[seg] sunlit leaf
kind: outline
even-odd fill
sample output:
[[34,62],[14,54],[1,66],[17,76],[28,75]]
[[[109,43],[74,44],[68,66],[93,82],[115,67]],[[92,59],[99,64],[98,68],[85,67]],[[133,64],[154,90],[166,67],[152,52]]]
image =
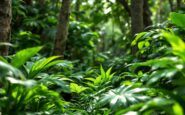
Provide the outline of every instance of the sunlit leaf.
[[138,40],[148,32],[142,32],[138,34],[137,34],[136,38],[134,40],[131,44],[132,46],[136,45]]
[[173,53],[178,56],[180,56],[184,61],[185,59],[185,44],[183,40],[177,36],[176,35],[165,32],[163,32],[163,35],[168,41],[171,45],[173,49]]
[[70,87],[71,92],[80,93],[86,90],[87,88],[74,83],[72,83],[71,82]]
[[44,70],[49,68],[50,67],[62,62],[64,61],[60,60],[55,60],[61,57],[59,56],[51,56],[53,57],[45,58],[41,59],[34,63],[31,69],[29,74],[29,78],[32,78],[40,72]]
[[185,14],[182,14],[173,12],[171,13],[170,14],[170,18],[173,24],[174,24],[185,29]]
[[12,58],[11,63],[12,65],[18,68],[20,67],[28,60],[42,49],[42,47],[34,47],[32,48],[28,48],[20,51],[16,53],[14,57]]
[[149,99],[149,97],[142,94],[144,92],[148,90],[147,88],[135,88],[131,86],[122,86],[116,89],[110,90],[108,93],[104,94],[103,95],[98,104],[99,105],[103,105],[101,106],[108,104],[108,102],[113,110],[117,109],[122,106],[123,107],[127,107],[133,104],[140,102],[145,101]]
[[183,112],[183,108],[177,103],[176,102],[173,106],[173,110],[175,115],[184,115]]

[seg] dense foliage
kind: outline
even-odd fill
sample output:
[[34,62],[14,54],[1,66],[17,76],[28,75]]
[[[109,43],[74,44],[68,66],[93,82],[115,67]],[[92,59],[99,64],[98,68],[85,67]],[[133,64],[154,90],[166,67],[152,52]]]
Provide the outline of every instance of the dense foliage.
[[[7,115],[60,115],[62,114],[71,115],[149,115],[153,114],[160,115],[184,115],[185,111],[185,18],[184,9],[182,8],[174,12],[169,13],[165,20],[166,12],[161,17],[161,23],[155,23],[142,32],[137,34],[131,41],[129,18],[125,11],[119,8],[120,6],[111,0],[105,1],[95,1],[93,6],[91,2],[84,0],[80,11],[72,11],[70,19],[68,39],[64,58],[60,56],[51,56],[52,52],[56,30],[58,10],[61,5],[60,2],[55,1],[45,0],[44,6],[41,6],[39,2],[33,1],[32,5],[26,4],[26,2],[21,0],[13,0],[12,38],[11,43],[0,43],[0,47],[6,45],[10,46],[10,52],[8,56],[0,56],[0,114]],[[151,9],[155,11],[158,9],[154,0],[150,0]],[[137,52],[132,56],[130,47],[137,47]],[[75,2],[70,6],[75,9]],[[158,17],[154,15],[154,20]]]

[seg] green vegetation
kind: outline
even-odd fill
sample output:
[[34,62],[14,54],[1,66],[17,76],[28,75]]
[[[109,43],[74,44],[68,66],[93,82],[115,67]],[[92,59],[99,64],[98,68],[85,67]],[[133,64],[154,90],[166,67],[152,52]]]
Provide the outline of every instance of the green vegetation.
[[[60,54],[55,55],[56,41],[60,28],[56,28],[58,23],[58,16],[60,12],[60,7],[65,6],[64,3],[56,0],[12,0],[12,32],[10,41],[6,41],[0,40],[0,114],[5,115],[184,115],[185,113],[185,14],[185,10],[183,2],[177,2],[177,6],[168,1],[164,1],[148,0],[148,6],[152,16],[149,16],[153,24],[147,25],[143,22],[143,28],[135,28],[131,19],[134,14],[132,10],[133,5],[129,5],[133,2],[126,0],[127,4],[122,0],[118,1],[110,0],[79,0],[71,1],[70,6],[71,13],[65,29],[68,31],[66,42],[64,39],[65,51]],[[4,50],[3,47],[9,47],[9,50]],[[0,39],[5,33],[0,33]],[[126,5],[130,6],[130,10],[126,8]],[[147,18],[144,12],[143,19]],[[0,7],[0,19],[2,18]],[[139,33],[133,33],[136,29]],[[143,0],[143,4],[147,1]]]

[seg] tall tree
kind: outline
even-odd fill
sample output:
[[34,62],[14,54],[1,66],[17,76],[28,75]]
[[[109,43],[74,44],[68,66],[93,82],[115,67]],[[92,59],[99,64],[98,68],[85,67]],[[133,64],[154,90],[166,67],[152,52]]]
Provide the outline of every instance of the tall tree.
[[131,13],[130,8],[128,4],[128,1],[126,0],[118,0],[118,3],[119,1],[127,12],[130,17],[131,15]]
[[76,20],[79,20],[79,16],[80,10],[81,0],[76,0],[75,8],[76,16]]
[[[143,31],[144,27],[143,18],[143,7],[144,3],[143,0],[131,0],[131,25],[132,35],[134,35],[138,33]],[[134,55],[137,51],[137,48],[135,47],[132,48],[132,52]]]
[[138,33],[142,31],[143,31],[144,26],[143,19],[143,2],[144,4],[143,0],[131,0],[131,24],[132,28],[131,26],[132,30],[132,33],[133,35]]
[[55,55],[59,55],[64,56],[65,46],[66,48],[66,42],[68,35],[68,27],[70,12],[70,6],[71,0],[63,0],[62,3],[61,9],[59,17],[59,21],[56,35],[54,49],[53,54]]
[[182,0],[177,0],[177,8],[180,8],[182,4]]
[[[8,42],[10,41],[11,25],[11,20],[12,16],[11,9],[11,0],[0,0],[0,42]],[[8,56],[8,48],[9,50],[8,46],[2,46],[4,47],[0,47],[0,55],[6,56],[7,54]]]
[[152,25],[151,14],[152,16],[152,14],[150,10],[148,0],[144,0],[143,3],[143,20],[144,28],[148,27],[148,26]]
[[171,11],[174,11],[174,7],[173,0],[168,0],[170,7]]

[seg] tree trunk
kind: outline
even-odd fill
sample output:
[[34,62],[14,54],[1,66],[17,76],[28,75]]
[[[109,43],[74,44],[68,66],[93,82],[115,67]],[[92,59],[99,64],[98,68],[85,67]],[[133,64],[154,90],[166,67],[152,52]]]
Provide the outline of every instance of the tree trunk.
[[134,35],[138,33],[143,31],[144,26],[143,21],[143,0],[131,0],[131,19],[132,33]]
[[182,0],[177,0],[177,9],[180,8],[181,8],[182,2]]
[[170,0],[168,1],[170,6],[171,11],[174,11],[174,7],[173,0]]
[[[143,31],[144,27],[143,20],[143,4],[144,4],[143,0],[131,0],[131,26],[132,34],[133,36],[138,33]],[[132,48],[132,52],[134,55],[137,51],[137,48],[135,47]]]
[[26,5],[31,5],[32,4],[32,0],[23,0]]
[[124,0],[118,0],[118,3],[119,1],[127,12],[130,17],[131,15],[131,13],[130,8],[128,4],[128,1]]
[[148,26],[152,25],[151,14],[152,16],[152,14],[149,7],[148,0],[144,0],[144,1],[143,5],[144,3],[143,8],[143,18],[144,28],[148,27]]
[[76,16],[75,14],[76,17],[77,22],[79,19],[80,10],[80,6],[81,0],[76,0],[75,8]]
[[59,17],[59,21],[57,31],[55,40],[55,44],[53,54],[55,55],[59,55],[64,56],[65,46],[66,48],[66,42],[68,35],[68,27],[70,12],[70,0],[63,0],[62,3],[61,9]]
[[[11,0],[0,0],[0,42],[8,42],[10,41],[11,27],[11,20],[12,16],[11,9]],[[0,55],[6,56],[7,54],[8,56],[8,48],[9,50],[8,46],[2,46],[4,47],[0,47]]]

